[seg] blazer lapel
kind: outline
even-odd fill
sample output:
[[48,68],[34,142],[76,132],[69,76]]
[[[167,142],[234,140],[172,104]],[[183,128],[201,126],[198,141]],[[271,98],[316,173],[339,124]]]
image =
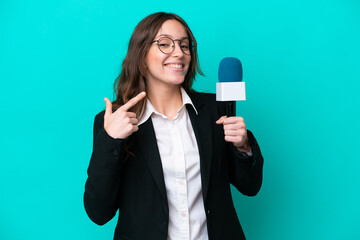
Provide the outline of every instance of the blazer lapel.
[[155,134],[152,122],[150,118],[140,126],[138,131],[134,134],[136,141],[145,161],[149,168],[158,187],[161,194],[164,198],[167,203],[167,198],[165,185],[163,172],[161,160],[158,148]]
[[[186,106],[188,111],[197,142],[200,156],[200,166],[203,197],[205,201],[209,188],[211,167],[212,153],[212,134],[211,127],[212,129],[210,110],[207,110],[204,97],[200,94],[189,95],[194,105],[198,112],[198,114],[196,114],[192,106],[188,105]],[[138,131],[133,134],[144,159],[150,170],[161,194],[167,203],[167,198],[162,165],[151,118],[150,118],[140,126]]]
[[198,112],[197,115],[191,105],[187,105],[187,108],[189,115],[193,128],[197,142],[199,150],[200,160],[200,166],[202,186],[203,196],[204,200],[205,200],[208,192],[210,180],[211,165],[212,155],[212,144],[211,117],[210,112],[205,105],[205,101],[204,97],[201,94],[189,95],[190,96],[195,107]]

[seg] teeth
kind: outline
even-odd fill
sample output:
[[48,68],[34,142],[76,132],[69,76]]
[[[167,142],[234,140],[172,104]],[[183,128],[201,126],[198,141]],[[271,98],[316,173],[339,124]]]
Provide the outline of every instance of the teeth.
[[182,65],[180,64],[168,64],[167,66],[171,68],[175,68],[180,69],[182,68]]

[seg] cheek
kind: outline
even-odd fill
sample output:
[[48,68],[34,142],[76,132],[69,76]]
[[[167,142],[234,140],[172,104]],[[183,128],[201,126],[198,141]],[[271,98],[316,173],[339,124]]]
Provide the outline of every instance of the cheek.
[[160,56],[154,55],[150,56],[146,59],[146,73],[152,75],[160,74],[163,73],[164,69],[163,66],[164,58]]
[[148,53],[147,53],[145,58],[145,62],[147,66],[154,65],[154,64],[159,62],[160,58],[160,56],[154,48],[153,47],[149,49]]
[[165,58],[163,56],[159,55],[153,55],[149,58],[148,59],[148,64],[152,66],[153,67],[157,68],[158,67],[162,67],[165,60]]

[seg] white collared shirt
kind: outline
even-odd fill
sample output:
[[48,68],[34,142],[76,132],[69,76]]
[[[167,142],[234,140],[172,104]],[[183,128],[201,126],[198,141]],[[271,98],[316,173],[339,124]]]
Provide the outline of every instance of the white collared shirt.
[[200,161],[198,147],[193,128],[186,108],[186,104],[190,104],[194,109],[197,115],[197,111],[190,98],[182,87],[181,90],[183,104],[179,109],[175,118],[170,119],[156,110],[148,99],[147,104],[142,117],[138,125],[142,125],[150,116],[153,124],[162,164],[167,195],[169,210],[168,240],[207,240],[208,237],[205,212],[202,193],[200,170]]

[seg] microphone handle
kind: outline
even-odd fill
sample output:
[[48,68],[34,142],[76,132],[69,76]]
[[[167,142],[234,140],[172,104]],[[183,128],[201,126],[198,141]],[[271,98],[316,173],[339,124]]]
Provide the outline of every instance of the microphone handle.
[[226,111],[227,117],[235,116],[236,114],[236,101],[227,101],[226,104]]

